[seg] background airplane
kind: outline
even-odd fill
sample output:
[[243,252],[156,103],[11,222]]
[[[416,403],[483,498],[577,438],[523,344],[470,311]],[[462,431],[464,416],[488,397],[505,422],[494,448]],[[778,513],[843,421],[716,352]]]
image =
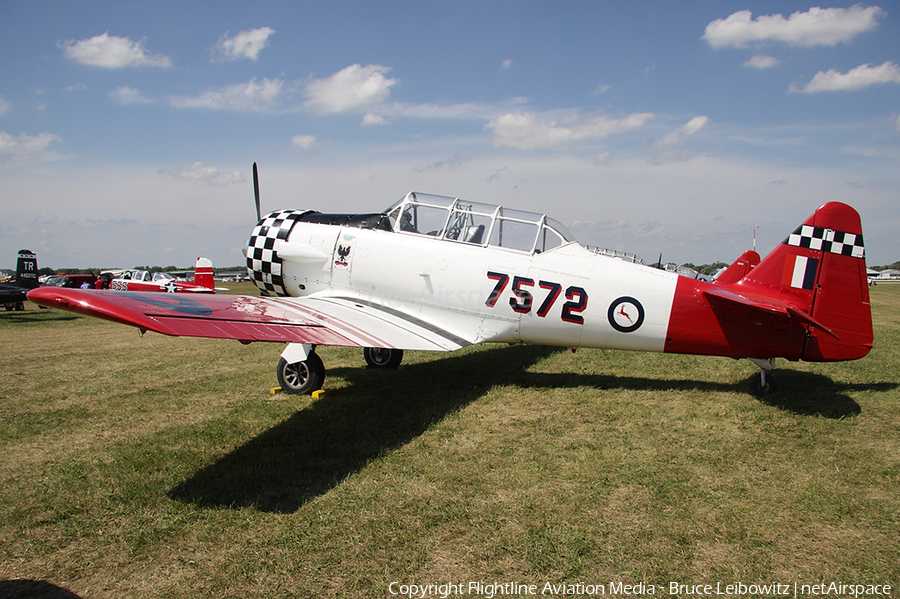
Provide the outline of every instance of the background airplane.
[[133,269],[125,270],[110,280],[109,289],[117,291],[134,291],[178,293],[182,292],[201,293],[215,293],[212,261],[201,257],[197,259],[192,281],[185,281],[177,280],[175,276],[166,272],[152,272],[144,270]]
[[28,249],[22,249],[18,253],[15,281],[11,283],[0,283],[0,304],[4,305],[7,311],[14,310],[24,310],[24,302],[28,291],[39,286],[36,255]]
[[[39,304],[96,316],[165,334],[288,343],[275,370],[280,384],[288,392],[309,393],[321,388],[325,373],[316,345],[360,346],[370,367],[392,367],[400,363],[403,350],[452,350],[482,342],[527,343],[749,358],[761,368],[752,388],[759,395],[775,389],[770,372],[776,359],[826,361],[859,359],[870,351],[873,341],[861,224],[855,209],[835,201],[823,205],[764,259],[749,250],[712,284],[605,255],[580,246],[562,224],[544,215],[449,197],[410,193],[385,211],[367,214],[324,214],[310,210],[280,210],[259,219],[245,250],[248,272],[263,296],[198,296],[158,299],[151,294],[34,290],[27,297]],[[254,164],[254,182],[259,216],[258,184]]]

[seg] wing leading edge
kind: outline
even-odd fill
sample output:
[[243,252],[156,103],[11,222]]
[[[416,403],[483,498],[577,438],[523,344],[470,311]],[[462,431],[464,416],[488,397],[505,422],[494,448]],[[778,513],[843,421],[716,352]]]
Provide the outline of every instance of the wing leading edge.
[[172,294],[102,291],[45,287],[32,290],[27,298],[40,305],[105,319],[172,336],[187,336],[238,340],[244,343],[259,341],[422,350],[438,350],[451,351],[469,345],[475,341],[398,310],[352,297],[294,298],[276,298],[232,295]]

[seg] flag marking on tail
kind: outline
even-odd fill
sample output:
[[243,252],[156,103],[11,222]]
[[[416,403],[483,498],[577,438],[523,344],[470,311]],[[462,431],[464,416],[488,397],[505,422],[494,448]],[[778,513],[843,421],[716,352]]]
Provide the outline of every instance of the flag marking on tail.
[[782,283],[785,286],[789,286],[794,288],[811,290],[814,288],[815,278],[818,268],[818,259],[795,255],[790,255],[786,257]]

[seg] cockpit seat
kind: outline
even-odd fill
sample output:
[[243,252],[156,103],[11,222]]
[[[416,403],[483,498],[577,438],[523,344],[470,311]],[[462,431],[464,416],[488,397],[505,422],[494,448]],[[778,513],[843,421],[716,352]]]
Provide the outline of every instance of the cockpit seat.
[[480,224],[476,226],[471,226],[467,228],[464,238],[465,243],[482,244],[482,240],[485,228],[484,224]]

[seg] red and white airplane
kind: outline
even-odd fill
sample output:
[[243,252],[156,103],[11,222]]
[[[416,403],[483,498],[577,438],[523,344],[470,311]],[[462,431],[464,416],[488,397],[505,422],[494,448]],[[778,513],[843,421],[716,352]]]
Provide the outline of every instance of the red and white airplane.
[[153,272],[135,269],[125,270],[109,281],[109,289],[116,291],[162,292],[173,293],[187,292],[198,293],[215,293],[212,263],[209,259],[201,257],[197,259],[193,280],[189,281],[177,280],[175,276],[167,272]]
[[862,358],[871,351],[873,339],[861,224],[855,209],[834,201],[821,206],[764,259],[748,250],[712,284],[596,252],[578,244],[562,224],[544,215],[450,197],[410,193],[385,211],[368,214],[324,214],[310,210],[280,210],[259,219],[245,250],[248,272],[264,296],[117,293],[39,287],[27,295],[39,304],[103,318],[170,335],[288,343],[277,366],[277,377],[284,391],[307,394],[321,388],[326,371],[314,348],[319,345],[360,346],[370,366],[396,367],[404,350],[454,350],[473,344],[491,342],[604,348],[748,358],[761,367],[752,389],[759,395],[773,390],[774,359],[836,361]]

